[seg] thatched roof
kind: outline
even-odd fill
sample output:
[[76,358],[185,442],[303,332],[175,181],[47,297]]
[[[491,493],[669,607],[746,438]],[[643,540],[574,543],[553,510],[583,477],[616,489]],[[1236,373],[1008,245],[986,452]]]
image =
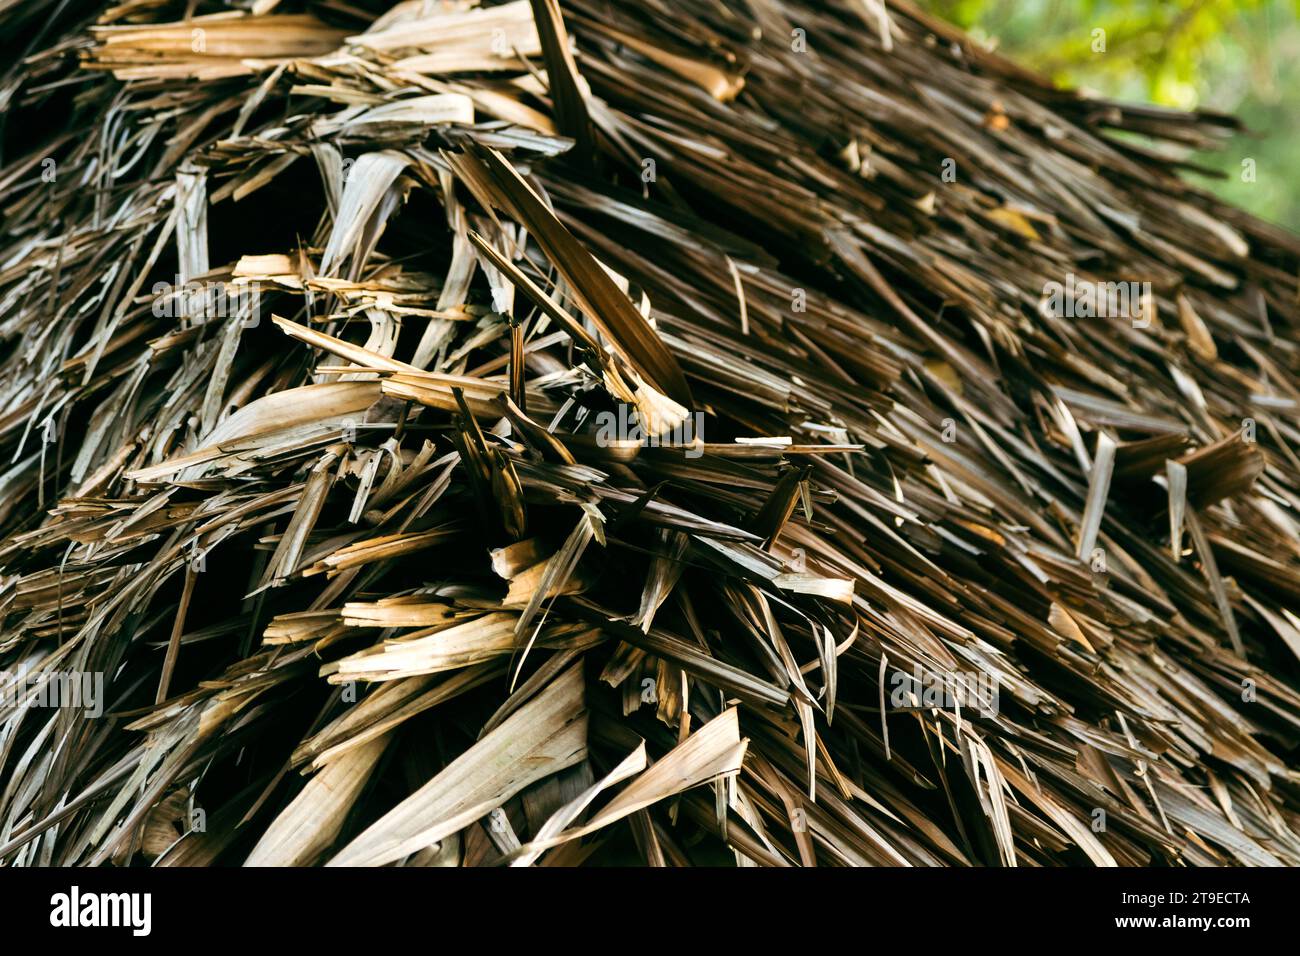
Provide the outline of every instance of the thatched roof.
[[[962,865],[1300,863],[1295,747],[1300,726],[1299,240],[1182,182],[1176,148],[1224,142],[1233,119],[1119,105],[1056,89],[900,0],[606,0],[467,1],[221,4],[130,1],[0,5],[12,65],[6,75],[0,287],[0,671],[0,859],[7,863],[572,864],[583,862]],[[49,707],[58,680],[84,698]]]

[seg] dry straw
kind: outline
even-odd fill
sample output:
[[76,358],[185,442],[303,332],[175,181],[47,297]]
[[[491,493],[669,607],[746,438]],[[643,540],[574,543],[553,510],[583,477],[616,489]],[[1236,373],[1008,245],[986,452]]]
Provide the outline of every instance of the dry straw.
[[[0,861],[6,864],[517,865],[1267,865],[1300,863],[1300,781],[1290,764],[1300,736],[1299,239],[1216,201],[1179,179],[1178,147],[1220,144],[1237,126],[1229,117],[1123,106],[1052,87],[901,0],[579,0],[191,3],[132,0],[100,8],[37,0],[0,6],[6,44],[20,46],[4,75],[0,352]],[[67,673],[103,675],[103,717],[10,691]],[[1055,309],[1047,289],[1102,289],[1085,310]]]

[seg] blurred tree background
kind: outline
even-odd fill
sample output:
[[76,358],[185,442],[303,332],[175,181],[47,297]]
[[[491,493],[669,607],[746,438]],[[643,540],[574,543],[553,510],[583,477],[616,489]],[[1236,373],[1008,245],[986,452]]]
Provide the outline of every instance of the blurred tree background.
[[[924,5],[1014,59],[1045,72],[1062,84],[1091,89],[1106,97],[1190,109],[1205,109],[1237,114],[1250,132],[1233,138],[1222,150],[1191,154],[1192,161],[1225,174],[1223,179],[1190,176],[1208,189],[1263,218],[1300,232],[1300,43],[1300,0],[922,0]],[[1244,159],[1254,159],[1254,182],[1243,176]],[[1104,52],[1096,49],[1099,29],[1104,31]]]

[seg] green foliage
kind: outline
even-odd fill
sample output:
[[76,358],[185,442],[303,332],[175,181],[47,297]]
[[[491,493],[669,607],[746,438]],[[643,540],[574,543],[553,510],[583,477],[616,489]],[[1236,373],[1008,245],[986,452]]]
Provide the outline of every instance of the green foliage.
[[[1237,113],[1258,136],[1242,136],[1215,154],[1191,156],[1194,162],[1223,172],[1227,178],[1205,183],[1222,196],[1276,222],[1300,229],[1300,186],[1294,156],[1300,136],[1300,0],[929,0],[928,7],[1014,58],[1042,70],[1063,84],[1089,88],[1109,97],[1152,102],[1184,109],[1207,108]],[[1242,181],[1242,159],[1255,160],[1255,181]]]

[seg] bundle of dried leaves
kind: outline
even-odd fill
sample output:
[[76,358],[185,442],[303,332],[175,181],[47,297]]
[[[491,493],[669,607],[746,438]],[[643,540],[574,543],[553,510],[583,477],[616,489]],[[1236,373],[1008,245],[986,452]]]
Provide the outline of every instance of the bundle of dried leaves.
[[1300,241],[1184,185],[1173,148],[1221,142],[1236,126],[1228,117],[1126,107],[1053,88],[901,0],[587,0],[278,2],[28,0],[0,5],[6,55],[0,287],[0,670],[0,860],[6,864],[557,865],[592,863],[791,865],[1300,864],[1300,780],[1290,764],[1300,735],[1300,327],[1297,322]]

